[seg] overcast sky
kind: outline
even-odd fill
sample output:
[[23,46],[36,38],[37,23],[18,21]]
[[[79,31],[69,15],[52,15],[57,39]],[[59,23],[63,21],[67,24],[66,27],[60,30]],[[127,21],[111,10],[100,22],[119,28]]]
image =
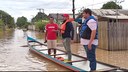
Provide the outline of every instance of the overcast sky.
[[[18,17],[24,16],[28,18],[29,20],[34,16],[36,15],[38,11],[37,9],[39,8],[43,8],[45,13],[48,15],[50,13],[72,13],[72,0],[0,0],[0,10],[4,10],[5,11],[11,15],[16,19]],[[78,9],[79,10],[83,7],[94,9],[100,9],[104,3],[108,2],[109,1],[111,0],[75,0],[75,3],[76,13],[78,13]],[[119,4],[123,6],[123,9],[128,9],[128,4],[127,6],[128,0],[126,0],[123,2]],[[122,0],[117,0],[120,1]]]

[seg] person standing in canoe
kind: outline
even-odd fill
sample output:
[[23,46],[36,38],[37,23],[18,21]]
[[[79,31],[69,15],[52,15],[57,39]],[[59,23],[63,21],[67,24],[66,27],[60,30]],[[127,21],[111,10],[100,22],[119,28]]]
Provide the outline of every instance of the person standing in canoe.
[[[70,44],[72,39],[73,41],[74,33],[74,29],[72,23],[73,19],[68,16],[70,15],[66,14],[63,14],[63,18],[64,20],[62,24],[60,30],[61,28],[61,31],[63,42],[64,47],[67,52],[68,56],[68,61],[71,61],[72,56],[71,51],[71,47]],[[68,63],[71,64],[72,66],[72,63]]]
[[98,25],[97,21],[92,15],[92,11],[90,9],[86,9],[84,10],[83,11],[83,17],[85,18],[84,23],[83,23],[80,31],[81,43],[83,45],[86,52],[87,58],[90,62],[90,67],[91,71],[95,71],[96,69],[96,55],[95,54],[96,48],[98,44]]
[[47,42],[48,52],[49,55],[51,55],[51,51],[53,47],[54,49],[53,48],[54,51],[54,59],[56,55],[55,56],[56,52],[56,51],[55,47],[56,49],[57,39],[58,25],[59,24],[54,23],[54,18],[52,17],[50,17],[50,20],[48,24],[46,24],[45,29],[46,29],[45,36],[45,42]]

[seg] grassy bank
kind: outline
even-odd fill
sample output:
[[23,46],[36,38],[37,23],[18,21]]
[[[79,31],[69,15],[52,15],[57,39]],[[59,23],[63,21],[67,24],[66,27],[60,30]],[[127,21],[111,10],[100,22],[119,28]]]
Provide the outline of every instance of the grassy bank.
[[4,37],[5,33],[8,37],[11,33],[12,35],[12,32],[15,30],[11,28],[12,29],[7,28],[4,32],[2,28],[0,28],[0,38],[3,37]]

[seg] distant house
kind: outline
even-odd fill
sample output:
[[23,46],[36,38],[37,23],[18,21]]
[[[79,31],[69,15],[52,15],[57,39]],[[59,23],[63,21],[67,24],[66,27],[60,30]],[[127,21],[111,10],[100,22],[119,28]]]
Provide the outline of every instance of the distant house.
[[[53,19],[56,19],[58,21],[62,21],[63,19],[62,15],[66,13],[64,13],[51,13],[47,16],[51,16],[55,18]],[[71,15],[69,16],[73,18],[73,14],[72,14],[67,13],[67,14]],[[75,17],[79,16],[77,15],[79,14],[75,14]]]
[[52,17],[57,20],[62,20],[63,19],[62,15],[64,14],[55,13],[51,13],[47,16]]
[[[113,9],[92,9],[92,15],[96,17],[98,20],[99,21],[103,21],[112,22],[116,22],[117,19],[118,21],[119,22],[128,22],[128,10],[124,10],[120,9],[119,10]],[[81,13],[78,17],[80,17],[78,18],[82,17],[82,15]]]

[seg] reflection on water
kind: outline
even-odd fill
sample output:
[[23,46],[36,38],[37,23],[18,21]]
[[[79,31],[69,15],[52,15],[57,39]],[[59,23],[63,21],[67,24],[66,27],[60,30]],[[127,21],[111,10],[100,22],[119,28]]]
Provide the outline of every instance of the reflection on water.
[[[128,57],[128,50],[122,51],[108,51],[97,48],[96,51],[97,61],[98,61],[108,64],[116,66],[124,69],[128,69],[128,61],[127,63]],[[72,49],[73,47],[72,52],[82,56],[86,57],[86,54],[84,49],[82,45],[76,44],[72,44]],[[78,52],[76,52],[77,49]]]
[[[43,39],[42,39],[44,35],[41,33],[36,32],[32,31],[27,31],[26,33],[21,30],[17,29],[14,30],[14,31],[0,32],[0,71],[68,71],[68,70],[52,62],[47,60],[47,59],[41,57],[36,54],[32,53],[34,52],[29,51],[29,48],[27,47],[20,47],[27,44],[26,38],[26,34],[35,38],[36,38],[42,42],[43,42]],[[106,51],[98,49],[97,50],[96,52],[97,56],[97,60],[103,62],[124,68],[128,69],[128,61],[127,63],[128,57],[128,51],[120,51],[114,52]],[[84,54],[86,54],[82,45],[73,43],[75,44],[72,44],[72,52],[78,54],[82,56],[87,56]],[[64,50],[64,48],[62,47],[57,47],[60,49]],[[59,43],[61,43],[60,41]]]
[[[25,37],[26,39],[25,34],[22,30],[16,29],[13,31],[6,32],[4,33],[0,33],[0,71],[42,71],[57,70],[67,70],[63,68],[62,68],[57,65],[56,65],[53,63],[43,58],[42,58],[39,56],[31,52],[30,52],[28,47],[21,47],[22,45],[26,45],[27,43]],[[38,39],[41,39],[41,36],[44,36],[41,34],[36,32],[28,31],[27,34],[32,36],[35,37],[37,36]]]

